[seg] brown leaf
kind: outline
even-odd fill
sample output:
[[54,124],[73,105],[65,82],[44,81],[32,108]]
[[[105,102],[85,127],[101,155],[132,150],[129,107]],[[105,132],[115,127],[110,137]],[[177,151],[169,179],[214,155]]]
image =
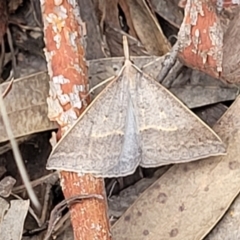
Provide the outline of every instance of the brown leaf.
[[21,240],[22,238],[23,227],[28,210],[29,206],[29,200],[11,200],[11,205],[4,217],[1,223],[1,220],[0,223],[0,227],[1,239],[8,239]]
[[80,11],[83,21],[87,23],[86,26],[88,36],[92,36],[91,37],[87,37],[86,42],[87,42],[86,51],[86,59],[89,60],[101,58],[105,57],[104,56],[104,52],[103,54],[101,43],[102,43],[101,34],[96,16],[94,9],[94,7],[92,1],[86,0],[81,0],[83,1],[79,1],[80,9]]
[[169,52],[170,48],[170,43],[169,45],[168,41],[164,35],[156,19],[156,18],[151,12],[145,1],[146,0],[127,0],[131,16],[136,33],[141,42],[150,54],[153,55],[161,56]]
[[145,48],[138,40],[121,30],[110,26],[106,25],[105,32],[106,40],[108,44],[110,52],[112,57],[118,57],[123,56],[123,52],[122,41],[123,36],[127,36],[129,42],[130,48],[130,52],[132,56],[140,56],[149,55]]
[[223,217],[220,221],[215,227],[212,231],[204,240],[218,240],[223,239],[227,240],[240,239],[240,231],[239,227],[240,217],[240,195],[238,195],[231,206]]
[[[40,73],[28,76],[14,81],[11,91],[7,95],[4,100],[14,135],[16,137],[24,136],[27,130],[29,134],[36,132],[45,131],[48,129],[56,128],[56,123],[50,122],[47,117],[47,113],[48,109],[46,103],[46,97],[48,96],[49,86],[48,79],[49,81],[49,76],[45,73]],[[2,122],[2,118],[0,116],[0,142],[7,141],[8,139],[4,125]],[[1,89],[6,89],[8,83],[0,85]]]
[[183,12],[178,6],[178,4],[179,0],[151,0],[151,1],[153,8],[155,11],[157,13],[163,18],[177,28],[179,28],[182,22],[183,18]]
[[7,212],[6,212],[2,222],[2,224],[0,220],[0,239],[9,239],[20,240],[22,237],[23,227],[28,210],[29,206],[29,200],[11,200],[11,205]]
[[119,0],[119,4],[123,11],[125,16],[128,28],[129,28],[128,33],[135,38],[137,38],[137,35],[135,31],[131,17],[131,15],[129,7],[127,3],[127,1],[123,0]]

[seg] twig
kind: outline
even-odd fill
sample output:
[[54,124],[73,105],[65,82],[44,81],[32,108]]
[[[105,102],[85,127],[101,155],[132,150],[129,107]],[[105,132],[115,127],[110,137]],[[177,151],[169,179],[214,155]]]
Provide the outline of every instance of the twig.
[[[56,121],[60,127],[57,136],[58,140],[76,121],[79,116],[84,110],[86,106],[90,101],[90,97],[86,99],[89,90],[87,64],[85,55],[86,37],[86,25],[79,14],[79,7],[77,1],[66,1],[42,0],[41,3],[44,26],[45,54],[48,65],[48,72],[50,76],[50,86],[49,97],[47,98],[49,110],[48,118],[52,121]],[[107,213],[107,202],[94,199],[90,199],[78,204],[74,204],[70,209],[72,223],[75,239],[111,239],[109,224]],[[61,186],[65,197],[67,199],[78,194],[104,194],[105,198],[104,179],[100,178],[96,178],[92,175],[88,174],[80,177],[77,173],[62,171],[60,173]],[[82,100],[86,98],[83,105]]]
[[48,210],[48,206],[50,197],[51,189],[52,185],[49,183],[46,184],[45,193],[44,200],[42,210],[41,218],[41,222],[44,223],[46,220],[46,218]]
[[[38,227],[40,227],[44,224],[41,223],[43,223],[38,217],[35,213],[33,209],[32,209],[30,205],[28,211],[30,214],[30,216],[31,214],[33,218],[34,218],[38,225]],[[16,194],[12,193],[10,194],[17,199],[22,200],[24,199],[22,198]]]
[[39,28],[42,29],[42,25],[38,20],[36,15],[36,11],[34,5],[33,0],[30,0],[31,5],[32,9],[33,16],[36,23]]
[[[57,171],[52,173],[51,173],[38,179],[31,181],[30,183],[32,187],[35,187],[43,183],[50,183],[52,186],[58,179],[58,173]],[[18,193],[24,190],[25,190],[25,185],[21,185],[21,186],[14,187],[13,190],[14,193]]]
[[165,55],[164,61],[162,63],[162,67],[159,74],[158,73],[157,80],[158,82],[162,83],[165,78],[169,72],[171,68],[172,68],[176,61],[178,52],[179,44],[178,46],[178,41],[177,41],[169,53]]
[[12,131],[7,113],[5,105],[3,100],[2,95],[1,88],[0,91],[0,110],[2,117],[6,130],[7,134],[11,144],[15,160],[16,163],[22,179],[23,181],[29,196],[34,206],[39,210],[40,208],[40,204],[31,186],[28,175],[21,156],[20,152]]
[[48,240],[49,239],[54,228],[56,224],[59,220],[61,218],[61,214],[63,210],[64,210],[71,205],[75,203],[80,202],[85,199],[91,199],[91,198],[103,200],[104,199],[103,196],[96,194],[90,194],[88,195],[82,195],[74,196],[68,199],[66,199],[61,202],[55,206],[51,213],[48,229],[46,234],[44,238],[44,240]]
[[69,211],[65,214],[64,214],[57,224],[56,224],[54,229],[52,233],[52,236],[54,239],[62,233],[70,226],[71,226],[70,216],[71,216]]
[[4,99],[7,95],[11,89],[14,81],[14,78],[12,78],[12,79],[9,83],[6,89],[5,90],[2,94],[2,98]]
[[11,53],[12,57],[13,73],[14,78],[16,78],[17,73],[16,70],[17,72],[17,67],[15,53],[13,46],[12,38],[11,33],[8,27],[7,29],[7,35],[9,46]]

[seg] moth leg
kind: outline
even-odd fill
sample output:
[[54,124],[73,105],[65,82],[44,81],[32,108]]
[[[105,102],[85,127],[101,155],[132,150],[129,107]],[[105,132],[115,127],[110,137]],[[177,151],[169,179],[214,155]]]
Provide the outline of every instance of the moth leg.
[[172,68],[176,62],[177,60],[177,55],[179,47],[178,40],[172,48],[170,52],[166,54],[162,63],[162,67],[158,75],[156,80],[160,83],[162,83],[164,79],[165,79],[169,72]]
[[[169,89],[172,87],[173,87],[174,83],[181,73],[184,66],[180,61],[176,60],[175,64],[172,67],[166,76],[161,83],[163,86]],[[183,76],[180,77],[183,78]],[[182,81],[181,82],[182,84]]]

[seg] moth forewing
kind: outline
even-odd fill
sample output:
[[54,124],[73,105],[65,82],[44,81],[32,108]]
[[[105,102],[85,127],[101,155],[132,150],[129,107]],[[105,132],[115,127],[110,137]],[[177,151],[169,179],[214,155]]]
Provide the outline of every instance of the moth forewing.
[[53,150],[49,158],[47,166],[48,169],[58,169],[78,172],[82,174],[91,172],[98,176],[103,176],[113,177],[121,171],[124,176],[135,171],[140,162],[139,136],[138,136],[134,111],[133,95],[129,92],[129,81],[125,79],[128,69],[125,65],[120,75],[107,86],[97,98],[84,112],[75,124],[59,142]]
[[147,74],[142,72],[137,66],[133,65],[141,79],[141,83],[138,84],[144,86],[138,88],[138,102],[139,116],[137,117],[139,124],[142,148],[142,161],[140,165],[144,167],[155,167],[168,164],[169,162],[174,163],[178,163],[192,161],[211,156],[223,154],[227,151],[222,141],[216,133],[200,119],[169,91]]

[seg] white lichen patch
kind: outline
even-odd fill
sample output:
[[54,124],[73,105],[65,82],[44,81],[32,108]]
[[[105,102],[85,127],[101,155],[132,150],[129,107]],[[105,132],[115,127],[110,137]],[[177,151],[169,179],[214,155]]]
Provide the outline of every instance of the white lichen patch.
[[[45,8],[45,4],[46,0],[40,0],[41,7],[43,7],[44,6]],[[42,8],[42,12],[44,12],[45,9]]]
[[68,3],[75,9],[77,7],[77,3],[76,0],[67,0]]
[[47,98],[48,110],[48,118],[52,121],[56,121],[60,114],[61,115],[63,113],[63,109],[58,100],[59,99],[54,99],[50,97]]
[[57,33],[61,32],[62,28],[64,28],[65,24],[65,22],[64,18],[60,17],[53,13],[49,13],[51,14],[46,15],[46,19],[49,24],[52,24],[52,28],[55,33]]
[[86,90],[84,85],[73,85],[73,89],[72,90],[74,93],[85,92]]
[[70,102],[70,98],[68,94],[60,94],[62,95],[58,95],[58,98],[61,104],[61,105],[65,105]]
[[179,51],[185,50],[183,49],[191,45],[192,42],[191,37],[191,25],[189,24],[182,24],[179,31],[178,36],[179,47]]
[[80,64],[73,64],[74,68],[77,72],[82,74],[83,72],[80,66],[78,65]]
[[75,111],[73,110],[75,109],[70,108],[72,109],[70,109],[66,111],[62,112],[61,116],[59,117],[57,121],[58,121],[58,123],[62,126],[69,125],[67,126],[72,126],[75,122],[77,119],[77,115]]
[[52,135],[49,141],[52,147],[56,146],[57,142],[56,132],[55,134],[55,132],[51,132],[51,136]]
[[[197,25],[197,23],[199,15],[202,16],[204,16],[204,10],[203,12],[202,2],[198,0],[187,0],[187,2],[185,8],[185,14],[184,18],[183,23],[180,28],[178,35],[179,45],[179,51],[181,51],[185,48],[191,45],[192,41],[191,31],[192,27]],[[195,45],[198,40],[198,36],[196,34],[198,33],[195,33],[195,36],[193,37],[195,41]],[[188,17],[190,17],[190,23],[186,23]]]
[[96,224],[92,223],[91,226],[91,228],[96,230],[97,231],[101,231],[102,230],[102,226],[100,224]]
[[58,32],[53,38],[53,39],[56,44],[56,48],[59,49],[60,49],[61,43],[61,36]]
[[62,5],[54,7],[54,8],[55,15],[56,13],[59,19],[63,19],[63,20],[67,19],[68,15],[67,9]]
[[240,5],[240,0],[232,0],[232,3],[235,4]]
[[81,109],[82,105],[82,103],[80,97],[78,93],[69,93],[69,95],[71,106],[76,108]]
[[200,32],[199,29],[196,29],[193,36],[192,37],[192,41],[194,48],[194,49],[191,50],[196,54],[198,53],[198,47],[201,42],[200,36]]
[[72,12],[76,21],[77,21],[79,30],[78,31],[81,37],[80,40],[81,44],[85,49],[86,47],[86,40],[87,32],[86,23],[82,21],[81,17],[80,16],[79,9],[76,7],[75,7]]
[[80,13],[78,8],[76,7],[74,7],[72,12],[76,21],[77,21],[78,25],[81,26],[81,32],[80,32],[82,36],[85,36],[87,32],[86,29],[86,25],[82,20],[80,16]]
[[191,1],[191,4],[189,0],[188,0],[189,4],[188,8],[189,10],[190,20],[191,25],[195,26],[196,24],[197,26],[198,15],[203,16],[204,16],[204,12],[202,6],[202,1],[196,0]]
[[216,22],[211,26],[209,26],[209,36],[211,40],[212,45],[223,48],[223,31],[220,24],[217,24]]
[[52,51],[50,52],[45,48],[44,47],[44,52],[46,59],[47,63],[47,67],[48,73],[51,79],[53,75],[52,65],[51,64],[52,60],[52,56],[56,53]]
[[210,49],[209,54],[216,60],[217,70],[218,72],[222,72],[223,51],[223,31],[220,24],[215,22],[212,26],[209,27],[209,36],[213,47]]
[[54,0],[54,4],[57,6],[60,6],[63,2],[63,0]]
[[49,83],[50,88],[49,89],[49,95],[53,98],[58,98],[56,97],[62,95],[62,93],[61,84],[53,83],[51,80]]
[[208,55],[207,51],[202,51],[198,54],[201,56],[203,64],[204,66],[206,64],[208,59]]
[[52,79],[53,83],[61,84],[65,84],[70,83],[70,80],[66,78],[62,75],[57,75],[59,76],[54,76]]
[[68,35],[69,43],[73,48],[76,53],[78,49],[77,46],[76,40],[78,35],[77,32],[68,32]]

